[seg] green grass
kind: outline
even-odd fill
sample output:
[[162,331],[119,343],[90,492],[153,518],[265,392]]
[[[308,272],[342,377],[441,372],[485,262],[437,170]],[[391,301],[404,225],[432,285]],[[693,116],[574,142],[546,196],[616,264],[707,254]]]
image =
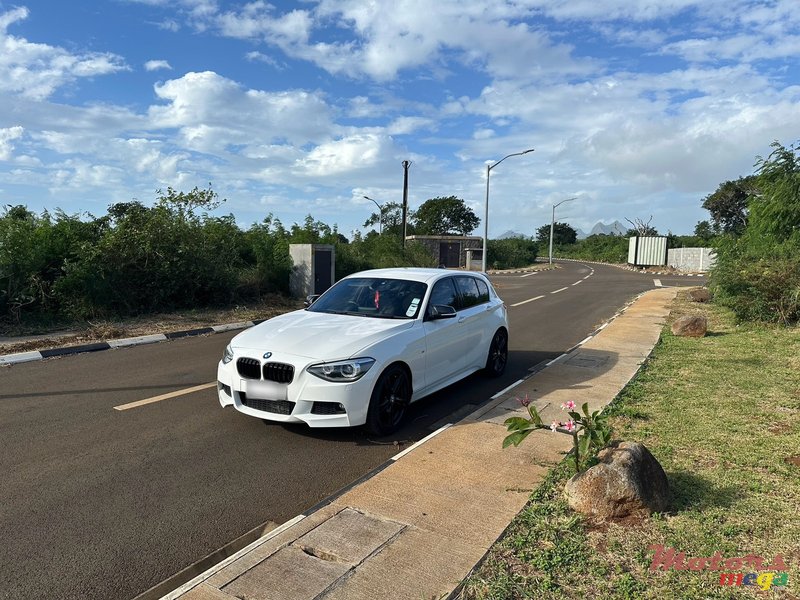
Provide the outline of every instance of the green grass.
[[[771,597],[787,599],[800,598],[800,467],[788,463],[784,458],[800,455],[800,330],[736,324],[730,312],[712,305],[689,304],[682,296],[673,307],[672,319],[689,312],[703,312],[709,317],[709,336],[699,339],[674,337],[667,327],[649,362],[610,407],[616,439],[642,441],[666,470],[674,496],[671,510],[636,524],[592,524],[570,510],[563,498],[563,484],[571,474],[566,462],[553,470],[465,586],[462,598],[508,600],[516,598],[617,598],[690,599]],[[718,571],[649,571],[652,544],[661,544],[694,556],[711,556],[717,550],[728,558],[755,554],[770,560],[779,552],[789,564],[789,586],[758,593],[756,588],[721,588]]]

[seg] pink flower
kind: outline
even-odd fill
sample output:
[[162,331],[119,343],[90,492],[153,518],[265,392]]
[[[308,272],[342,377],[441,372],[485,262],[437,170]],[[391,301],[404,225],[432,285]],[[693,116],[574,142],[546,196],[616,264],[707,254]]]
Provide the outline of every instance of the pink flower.
[[561,427],[561,423],[557,421],[555,421],[551,423],[550,427],[551,431],[555,432],[560,425]]
[[561,404],[561,409],[564,410],[574,410],[576,406],[575,402],[571,400],[565,403]]
[[573,432],[576,428],[576,426],[575,421],[571,420],[570,420],[564,424],[565,429],[570,432]]
[[527,393],[526,394],[524,398],[518,398],[519,403],[524,407],[528,407],[530,405],[531,401]]

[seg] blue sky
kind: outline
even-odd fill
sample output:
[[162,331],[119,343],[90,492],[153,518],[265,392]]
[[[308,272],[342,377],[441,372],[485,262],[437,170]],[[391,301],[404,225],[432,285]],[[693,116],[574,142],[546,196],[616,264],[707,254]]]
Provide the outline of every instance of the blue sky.
[[552,204],[576,196],[558,209],[557,219],[588,231],[597,221],[649,220],[660,232],[691,233],[698,220],[709,218],[700,203],[723,181],[752,173],[755,156],[768,154],[773,139],[787,145],[800,139],[800,16],[796,0],[520,0],[509,2],[386,0],[328,0],[288,3],[187,0],[22,1],[13,4],[0,0],[0,204],[101,215],[111,203],[137,199],[151,205],[158,189],[212,186],[226,202],[217,212],[232,213],[243,228],[271,213],[289,226],[309,214],[351,236],[376,208],[364,195],[382,202],[402,200],[402,160],[409,160],[409,202],[412,209],[431,197],[458,195],[483,218],[486,163],[532,147],[536,152],[510,159],[491,171],[489,237],[511,230],[529,234],[550,220]]

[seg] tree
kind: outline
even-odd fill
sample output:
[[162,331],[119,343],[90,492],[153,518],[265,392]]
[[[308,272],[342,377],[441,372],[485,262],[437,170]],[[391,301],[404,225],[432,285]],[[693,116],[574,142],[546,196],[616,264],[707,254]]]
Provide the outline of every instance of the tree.
[[632,221],[626,218],[626,220],[633,225],[633,228],[628,230],[627,236],[638,236],[642,237],[655,236],[659,235],[656,229],[649,224],[652,222],[653,217],[652,214],[647,222],[641,219],[636,218]]
[[414,222],[416,233],[424,235],[467,235],[480,225],[480,220],[474,212],[467,206],[463,200],[454,196],[432,198],[423,203],[415,213]]
[[708,220],[704,220],[697,223],[694,230],[694,235],[699,238],[705,242],[709,241],[715,236],[713,229],[711,225]]
[[[400,237],[403,233],[402,228],[402,204],[398,202],[387,202],[382,205],[380,215],[376,212],[371,214],[369,218],[364,222],[364,227],[370,227],[382,223],[382,233]],[[407,220],[413,220],[414,215],[413,211],[408,211]],[[409,234],[412,234],[409,227]]]
[[751,204],[750,219],[753,231],[757,235],[772,238],[773,243],[781,243],[790,239],[800,242],[800,155],[800,148],[793,145],[787,149],[777,142],[771,144],[773,150],[767,158],[757,157],[756,164],[757,172],[755,185],[759,191],[758,202]]
[[749,212],[748,207],[748,201],[758,193],[756,176],[746,176],[734,181],[727,181],[719,185],[716,191],[705,198],[702,205],[710,214],[713,227],[716,233],[731,233],[735,235],[741,235],[747,225]]
[[[574,244],[577,240],[577,231],[566,223],[557,222],[553,224],[553,245],[560,245]],[[549,244],[550,238],[550,232],[551,224],[546,224],[536,229],[536,240],[542,244]]]

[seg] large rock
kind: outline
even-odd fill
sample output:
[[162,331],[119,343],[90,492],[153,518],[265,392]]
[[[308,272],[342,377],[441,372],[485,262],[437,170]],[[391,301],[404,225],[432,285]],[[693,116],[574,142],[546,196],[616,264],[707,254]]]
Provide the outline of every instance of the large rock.
[[602,520],[611,520],[634,516],[643,517],[655,512],[665,511],[668,507],[670,499],[669,485],[662,467],[644,445],[636,442],[616,442],[598,454],[600,463],[575,476],[567,482],[565,491],[570,507],[583,514]]
[[706,317],[701,315],[687,315],[677,319],[671,326],[672,333],[677,336],[694,337],[704,337],[707,331],[708,322]]
[[702,303],[705,303],[710,301],[712,297],[710,291],[705,288],[697,288],[690,290],[689,295],[691,301]]

